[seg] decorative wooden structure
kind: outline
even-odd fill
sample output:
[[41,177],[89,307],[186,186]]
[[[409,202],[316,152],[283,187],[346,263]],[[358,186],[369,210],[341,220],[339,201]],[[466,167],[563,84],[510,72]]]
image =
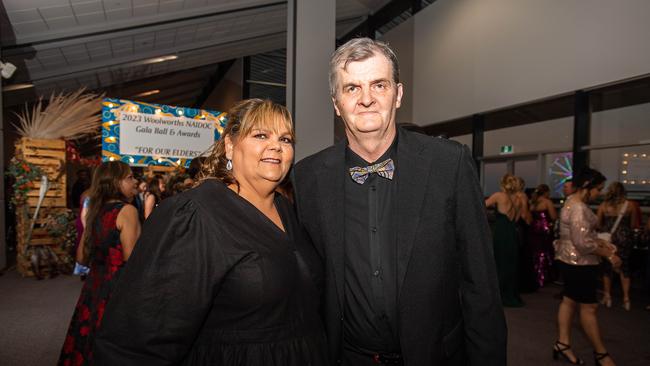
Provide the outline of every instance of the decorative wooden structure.
[[180,168],[172,166],[158,166],[152,165],[145,167],[143,171],[145,176],[145,177],[149,178],[155,176],[153,175],[159,174],[164,176],[178,172]]
[[[47,174],[49,183],[49,188],[41,205],[31,236],[28,241],[29,231],[39,198],[40,180],[33,182],[34,186],[27,194],[27,201],[22,205],[16,207],[17,263],[17,270],[24,276],[34,276],[34,265],[39,266],[39,263],[35,263],[30,250],[38,246],[49,246],[62,262],[69,262],[69,254],[60,248],[61,240],[50,235],[44,227],[44,223],[48,216],[65,212],[67,204],[66,178],[65,174],[66,150],[64,140],[34,139],[24,137],[16,142],[15,156],[40,167],[43,172]],[[40,273],[47,272],[51,268],[38,268]]]

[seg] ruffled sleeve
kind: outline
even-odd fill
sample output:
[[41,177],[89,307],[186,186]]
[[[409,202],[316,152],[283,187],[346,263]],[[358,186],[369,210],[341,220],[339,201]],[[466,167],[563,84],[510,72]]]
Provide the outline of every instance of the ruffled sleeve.
[[570,224],[570,238],[577,252],[582,255],[592,254],[597,248],[598,244],[596,240],[596,234],[594,230],[594,215],[586,205],[576,205],[571,209]]
[[212,301],[227,270],[223,254],[218,242],[220,236],[217,227],[206,218],[192,201],[183,194],[166,200],[153,213],[144,225],[143,231],[108,303],[101,328],[95,341],[94,360],[97,365],[171,365],[180,363],[189,352],[212,306]]

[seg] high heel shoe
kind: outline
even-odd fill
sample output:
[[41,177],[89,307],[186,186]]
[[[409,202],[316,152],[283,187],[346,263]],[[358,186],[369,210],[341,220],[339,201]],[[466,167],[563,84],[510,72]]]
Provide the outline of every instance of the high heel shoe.
[[609,353],[607,352],[603,353],[599,353],[595,351],[593,352],[594,356],[594,362],[596,366],[601,366],[601,365],[600,361],[608,357],[611,357]]
[[601,304],[607,307],[607,308],[611,308],[612,304],[612,301],[611,296],[607,296],[607,295],[601,299],[600,304]]
[[571,364],[578,365],[583,365],[584,361],[575,355],[575,362],[571,360],[565,352],[571,349],[570,345],[562,343],[563,342],[556,341],[553,348],[553,359],[557,361],[560,355],[567,362]]
[[630,311],[631,309],[631,304],[630,300],[624,300],[622,307],[627,311]]

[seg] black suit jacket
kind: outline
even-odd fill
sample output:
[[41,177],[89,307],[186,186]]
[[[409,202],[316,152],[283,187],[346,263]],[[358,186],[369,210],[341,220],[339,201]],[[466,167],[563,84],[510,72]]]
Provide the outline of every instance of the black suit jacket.
[[[411,132],[400,128],[396,167],[397,185],[396,203],[398,258],[398,329],[401,348],[406,366],[461,365],[502,366],[506,364],[506,327],[499,294],[490,234],[484,210],[484,199],[478,183],[475,166],[468,149],[455,142]],[[299,217],[324,260],[326,279],[324,314],[331,357],[334,362],[340,359],[342,340],[344,269],[344,179],[350,179],[345,168],[345,141],[304,159],[296,164],[294,172],[295,196]]]

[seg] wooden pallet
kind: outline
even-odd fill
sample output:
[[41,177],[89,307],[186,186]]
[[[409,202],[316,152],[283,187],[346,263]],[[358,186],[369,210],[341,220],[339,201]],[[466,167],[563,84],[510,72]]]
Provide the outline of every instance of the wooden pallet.
[[44,224],[48,216],[67,210],[67,195],[65,169],[66,159],[66,149],[64,140],[35,139],[21,138],[16,144],[15,156],[21,159],[38,166],[48,176],[49,188],[41,205],[38,217],[35,222],[30,241],[27,243],[27,236],[35,209],[39,199],[40,179],[33,182],[34,186],[27,194],[27,200],[25,204],[16,208],[17,262],[18,271],[24,276],[34,276],[30,259],[22,255],[28,247],[47,245],[61,258],[70,254],[61,250],[61,239],[53,237],[47,233]]

